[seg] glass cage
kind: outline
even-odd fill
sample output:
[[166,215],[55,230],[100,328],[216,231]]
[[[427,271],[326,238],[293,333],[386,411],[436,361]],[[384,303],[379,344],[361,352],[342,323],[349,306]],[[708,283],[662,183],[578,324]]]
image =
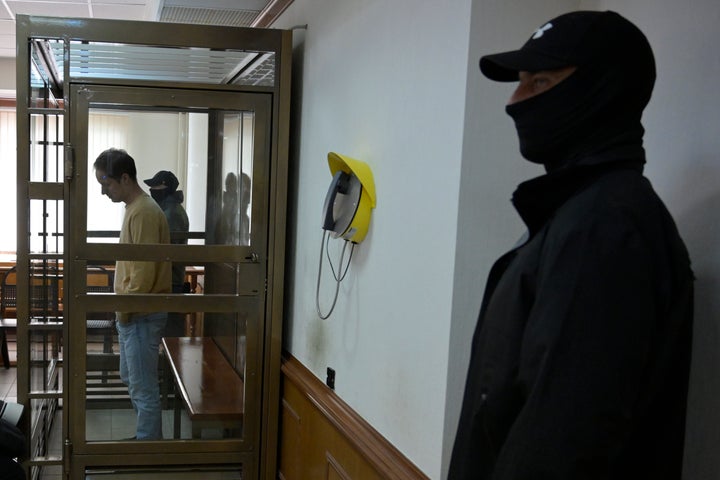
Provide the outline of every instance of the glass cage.
[[[23,16],[17,16],[18,241],[16,273],[18,336],[18,401],[27,407],[21,425],[30,442],[24,463],[31,479],[60,474],[68,478],[198,478],[275,478],[287,179],[287,158],[291,32],[279,30]],[[168,198],[183,205],[188,221],[176,223],[166,211],[170,243],[135,244],[119,240],[126,205],[105,196],[93,162],[104,149],[122,148],[135,158],[138,185],[164,209]],[[158,387],[162,436],[152,440],[138,439],[145,404],[139,402],[123,367],[134,358],[126,337],[118,338],[118,319],[144,319],[158,316],[165,319],[147,376]],[[174,275],[171,291],[117,293],[117,263],[169,265]],[[179,184],[166,191],[154,193],[151,179],[160,172],[172,172]]]

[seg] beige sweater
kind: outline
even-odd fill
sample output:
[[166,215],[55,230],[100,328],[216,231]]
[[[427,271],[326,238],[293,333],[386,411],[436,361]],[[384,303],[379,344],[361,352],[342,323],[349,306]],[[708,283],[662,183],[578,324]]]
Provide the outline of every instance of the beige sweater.
[[[133,244],[165,244],[170,243],[169,228],[164,213],[153,199],[144,193],[127,205],[120,234],[119,242]],[[171,262],[131,261],[116,261],[116,267],[114,287],[115,294],[152,293],[171,293]],[[141,312],[117,312],[117,320],[123,323],[127,322],[132,314]]]

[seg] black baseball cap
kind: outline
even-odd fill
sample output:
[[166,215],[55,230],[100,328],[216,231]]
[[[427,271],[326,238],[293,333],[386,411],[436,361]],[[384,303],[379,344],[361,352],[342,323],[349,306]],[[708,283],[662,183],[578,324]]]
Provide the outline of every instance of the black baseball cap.
[[176,190],[179,184],[179,182],[176,176],[172,172],[168,171],[161,170],[156,173],[153,178],[144,180],[144,183],[150,187],[154,187],[164,185],[166,186],[168,190],[172,192]]
[[539,27],[525,44],[518,50],[483,56],[480,60],[480,70],[489,79],[502,82],[518,81],[518,71],[532,72],[574,66],[580,68],[584,66],[593,66],[598,68],[621,65],[626,68],[647,70],[650,65],[654,74],[654,60],[651,48],[644,34],[632,23],[614,11],[575,11],[558,16]]

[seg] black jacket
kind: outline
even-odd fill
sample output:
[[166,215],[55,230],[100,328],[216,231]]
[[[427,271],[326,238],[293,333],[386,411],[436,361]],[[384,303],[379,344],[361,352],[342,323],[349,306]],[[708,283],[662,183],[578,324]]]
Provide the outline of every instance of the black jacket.
[[9,458],[13,458],[21,456],[25,454],[25,438],[21,430],[14,425],[0,418],[0,457]]
[[591,165],[556,171],[521,184],[512,199],[528,228],[529,237],[523,244],[501,257],[491,269],[474,337],[465,393],[448,479],[484,480],[680,479],[692,327],[693,277],[687,252],[670,215],[642,173],[643,158],[620,161],[612,156],[594,160]]
[[[184,195],[182,191],[175,191],[163,199],[160,206],[166,216],[171,234],[171,243],[176,244],[188,244],[187,232],[189,231],[189,222],[186,211],[182,205]],[[185,281],[185,265],[177,262],[173,262],[172,267],[172,282],[173,292],[178,293],[183,291],[182,287]]]

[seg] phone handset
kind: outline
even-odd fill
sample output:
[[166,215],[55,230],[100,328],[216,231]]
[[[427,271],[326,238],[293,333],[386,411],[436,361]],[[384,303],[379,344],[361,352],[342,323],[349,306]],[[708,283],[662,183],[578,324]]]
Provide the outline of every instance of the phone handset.
[[323,214],[323,223],[322,228],[325,230],[335,231],[335,227],[337,222],[334,216],[334,206],[338,193],[344,194],[348,193],[350,178],[350,174],[343,171],[337,171],[334,175],[324,201]]

